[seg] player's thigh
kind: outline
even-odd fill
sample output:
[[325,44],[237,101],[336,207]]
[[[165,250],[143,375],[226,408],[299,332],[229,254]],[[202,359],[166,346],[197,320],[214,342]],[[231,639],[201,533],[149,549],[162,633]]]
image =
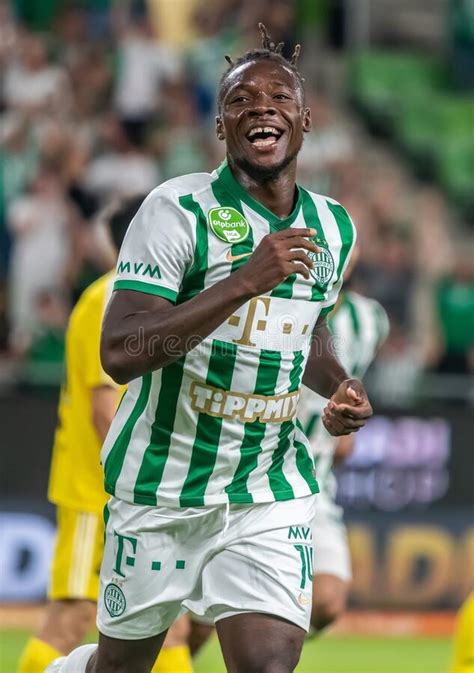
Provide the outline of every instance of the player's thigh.
[[87,668],[87,673],[149,673],[152,668],[165,639],[166,631],[158,635],[148,638],[136,640],[126,640],[111,638],[100,633],[98,647]]
[[292,673],[297,666],[306,634],[305,630],[292,623],[273,615],[254,613],[243,613],[219,621],[215,624],[228,673]]
[[102,514],[91,512],[78,511],[58,505],[57,512],[57,530],[48,596],[51,601],[69,599],[80,599],[97,602],[100,565],[103,552],[103,534],[104,530]]

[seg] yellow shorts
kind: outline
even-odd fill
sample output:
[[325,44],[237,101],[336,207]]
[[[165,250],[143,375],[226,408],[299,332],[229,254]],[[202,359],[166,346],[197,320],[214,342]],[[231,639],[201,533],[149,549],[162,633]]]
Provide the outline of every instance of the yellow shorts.
[[57,506],[57,531],[48,597],[52,600],[71,599],[85,599],[97,601],[99,584],[99,573],[103,554],[104,532],[103,514],[77,511],[61,506]]

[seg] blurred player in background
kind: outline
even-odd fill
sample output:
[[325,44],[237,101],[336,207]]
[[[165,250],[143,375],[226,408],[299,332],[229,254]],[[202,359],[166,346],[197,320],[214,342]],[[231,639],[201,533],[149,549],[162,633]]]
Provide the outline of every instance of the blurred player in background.
[[[336,480],[332,469],[334,465],[348,457],[353,450],[354,435],[335,437],[329,434],[323,423],[323,413],[327,400],[303,386],[298,413],[313,450],[320,491],[316,499],[316,514],[313,526],[314,554],[313,567],[313,607],[311,620],[313,628],[319,631],[330,625],[345,611],[347,595],[351,576],[351,565],[346,530],[342,517],[342,508],[335,504]],[[357,247],[344,276],[344,287],[333,310],[329,316],[328,323],[334,337],[334,348],[342,364],[350,376],[361,378],[374,359],[378,350],[388,335],[389,323],[385,310],[379,303],[349,289],[349,279],[358,257]]]
[[[116,410],[122,389],[104,372],[100,364],[99,347],[102,317],[111,293],[115,272],[110,271],[87,288],[71,314],[66,341],[66,378],[62,388],[58,411],[59,421],[55,437],[48,495],[50,501],[56,505],[58,529],[50,582],[49,599],[44,622],[37,636],[29,640],[21,657],[18,673],[41,673],[57,657],[68,653],[80,644],[94,623],[104,539],[103,509],[108,499],[103,487],[103,472],[99,459],[101,446]],[[185,617],[171,627],[164,647],[153,669],[153,673],[191,673],[192,669],[186,644],[187,624]],[[143,200],[143,195],[128,198],[108,211],[104,218],[117,255],[128,226]]]
[[451,673],[474,673],[474,594],[472,592],[459,611],[457,625],[454,640],[454,658]]

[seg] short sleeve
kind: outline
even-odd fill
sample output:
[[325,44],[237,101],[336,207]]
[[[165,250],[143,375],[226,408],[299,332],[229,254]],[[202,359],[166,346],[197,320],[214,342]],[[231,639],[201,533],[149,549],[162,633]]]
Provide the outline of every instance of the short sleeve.
[[179,201],[171,191],[159,187],[147,197],[129,226],[119,256],[113,290],[127,289],[160,296],[175,303],[187,267],[192,263],[194,246],[192,226],[184,210],[180,208]]
[[356,229],[352,220],[346,210],[338,203],[331,199],[327,199],[327,203],[330,210],[337,223],[341,240],[340,245],[338,260],[336,265],[332,283],[328,288],[326,297],[322,304],[321,316],[324,317],[331,312],[337,301],[341,289],[343,285],[343,280],[345,272],[350,262],[357,238]]

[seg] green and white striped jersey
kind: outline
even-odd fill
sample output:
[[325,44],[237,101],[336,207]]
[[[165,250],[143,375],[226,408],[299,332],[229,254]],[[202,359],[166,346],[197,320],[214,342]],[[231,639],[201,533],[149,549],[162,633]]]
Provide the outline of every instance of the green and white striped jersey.
[[[302,497],[319,491],[307,439],[297,423],[295,414],[312,331],[320,313],[329,311],[336,301],[355,238],[354,226],[343,207],[333,200],[298,188],[298,198],[293,213],[281,220],[246,192],[225,163],[213,174],[192,174],[173,179],[156,188],[146,199],[130,226],[120,253],[114,289],[129,289],[158,295],[181,304],[225,278],[242,266],[265,235],[289,227],[311,227],[317,229],[316,241],[321,248],[310,280],[294,274],[266,295],[253,298],[234,313],[200,344],[168,366],[131,381],[106,439],[102,453],[106,492],[131,503],[184,507],[234,503],[268,502]],[[130,349],[144,347],[138,334],[130,341]]]
[[[368,298],[352,291],[342,292],[337,306],[328,318],[328,324],[334,336],[334,344],[337,355],[347,373],[352,377],[362,378],[375,357],[378,349],[388,336],[389,322],[385,310],[376,300]],[[318,480],[322,492],[334,498],[336,485],[332,470],[334,451],[338,438],[330,435],[325,429],[321,419],[322,412],[328,400],[303,385],[298,413],[298,417],[310,442],[317,468]]]

